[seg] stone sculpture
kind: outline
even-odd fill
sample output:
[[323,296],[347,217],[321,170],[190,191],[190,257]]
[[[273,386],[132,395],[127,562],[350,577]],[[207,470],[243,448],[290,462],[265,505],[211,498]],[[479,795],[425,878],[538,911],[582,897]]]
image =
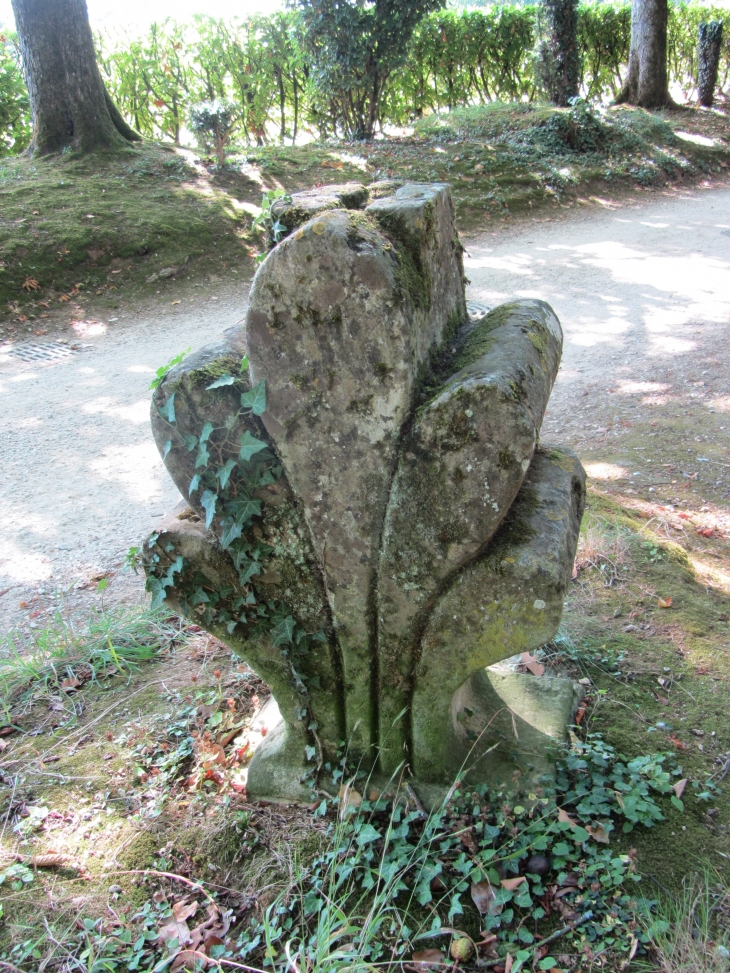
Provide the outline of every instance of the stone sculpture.
[[168,470],[187,501],[163,522],[145,545],[149,590],[232,646],[270,686],[283,717],[256,752],[249,771],[249,793],[259,797],[306,800],[312,779],[344,743],[353,759],[383,778],[405,771],[426,797],[446,787],[464,765],[474,780],[544,764],[545,744],[561,738],[571,717],[572,683],[484,669],[512,655],[540,647],[556,633],[575,552],[585,493],[585,473],[572,452],[538,444],[540,426],[560,362],[561,326],[548,304],[530,299],[502,305],[477,321],[467,316],[462,258],[448,185],[375,184],[310,191],[276,203],[273,211],[288,235],[272,249],[254,277],[245,325],[171,369],[154,393],[152,428]]

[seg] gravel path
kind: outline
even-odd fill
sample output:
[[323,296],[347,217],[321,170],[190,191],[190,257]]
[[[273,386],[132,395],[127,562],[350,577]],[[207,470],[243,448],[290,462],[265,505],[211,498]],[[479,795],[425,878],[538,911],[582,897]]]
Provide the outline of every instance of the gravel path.
[[[730,320],[730,189],[700,190],[506,225],[468,241],[469,298],[492,305],[518,295],[549,300],[560,317],[566,336],[563,362],[543,430],[543,437],[577,447],[594,478],[623,480],[624,493],[652,489],[644,472],[620,466],[621,439],[633,426],[669,415],[690,416],[694,443],[704,436],[728,455],[730,415],[728,327]],[[4,515],[0,529],[0,629],[40,627],[59,592],[72,588],[71,603],[98,599],[95,579],[109,573],[111,586],[105,596],[127,601],[141,597],[141,580],[120,570],[124,554],[180,499],[158,456],[149,431],[149,383],[157,367],[182,350],[209,342],[242,318],[247,290],[243,286],[214,284],[195,298],[88,327],[78,338],[79,349],[56,363],[22,362],[0,347],[0,395],[3,413],[3,474],[0,486]],[[718,505],[730,492],[730,456],[712,483]]]

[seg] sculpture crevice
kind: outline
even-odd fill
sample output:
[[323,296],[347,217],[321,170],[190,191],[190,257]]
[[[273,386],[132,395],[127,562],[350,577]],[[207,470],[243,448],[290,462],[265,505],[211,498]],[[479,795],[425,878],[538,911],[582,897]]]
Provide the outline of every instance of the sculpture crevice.
[[[542,420],[559,364],[562,342],[561,326],[547,303],[527,299],[503,305],[475,323],[466,314],[462,258],[447,184],[328,188],[276,203],[278,220],[291,231],[267,256],[254,278],[245,325],[172,369],[154,393],[152,428],[169,472],[199,519],[178,513],[160,526],[146,546],[148,588],[232,646],[271,685],[284,721],[255,754],[248,786],[252,795],[303,800],[322,760],[333,758],[344,741],[362,766],[390,776],[406,764],[424,789],[447,785],[460,767],[473,720],[453,711],[460,696],[497,698],[521,674],[479,677],[484,667],[545,643],[556,633],[575,548],[586,482],[578,461],[566,450],[536,450]],[[478,774],[496,764],[477,753]],[[573,686],[550,696],[566,701]]]

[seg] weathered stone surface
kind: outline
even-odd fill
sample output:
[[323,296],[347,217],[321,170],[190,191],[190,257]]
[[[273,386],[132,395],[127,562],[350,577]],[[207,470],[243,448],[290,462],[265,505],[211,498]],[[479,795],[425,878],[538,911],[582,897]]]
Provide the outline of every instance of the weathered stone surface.
[[[408,225],[407,244],[395,236],[386,236],[369,216],[340,210],[326,211],[282,242],[267,258],[254,280],[246,326],[251,375],[254,382],[267,381],[268,407],[263,419],[296,494],[300,498],[322,564],[342,652],[347,703],[347,729],[356,749],[365,749],[378,740],[372,701],[372,650],[374,614],[374,570],[401,429],[408,418],[431,350],[465,318],[460,248],[454,246],[450,198],[446,187],[439,187],[427,198],[420,197],[415,211],[426,214],[421,227]],[[440,293],[438,313],[432,308],[430,294]],[[428,271],[423,253],[431,254]]]
[[[167,592],[167,599],[175,599],[184,614],[203,624],[253,663],[246,647],[262,640],[253,634],[258,624],[258,606],[262,604],[285,605],[297,622],[309,633],[322,632],[328,642],[317,642],[309,674],[325,691],[317,716],[320,736],[332,751],[345,734],[341,660],[326,597],[322,574],[298,500],[294,496],[284,473],[252,491],[250,496],[260,503],[260,513],[243,537],[262,545],[267,554],[259,566],[252,562],[245,571],[251,575],[241,583],[242,564],[237,572],[230,553],[219,545],[225,528],[219,507],[207,532],[204,528],[206,512],[201,503],[202,488],[190,492],[191,481],[201,471],[199,438],[207,422],[213,427],[204,445],[216,470],[239,458],[240,438],[246,432],[267,443],[268,436],[260,419],[241,410],[241,393],[250,390],[249,374],[240,372],[242,353],[240,332],[233,331],[221,342],[203,349],[169,372],[153,396],[151,419],[155,439],[171,476],[192,509],[182,522],[176,513],[173,523],[180,537],[170,535],[170,524],[164,523],[165,538],[157,540],[157,546],[173,544],[172,550],[164,552],[164,563],[170,563],[181,553],[188,567]],[[233,497],[243,495],[240,463],[231,470],[226,492]],[[191,582],[197,571],[206,579],[212,563],[216,563],[222,579],[219,585],[214,575],[196,585]],[[235,383],[212,389],[207,387],[226,374],[237,377]],[[291,676],[292,660],[283,656],[281,645],[273,650]],[[196,590],[202,589],[209,601],[196,601]],[[282,713],[289,723],[292,707],[282,706]],[[185,541],[185,553],[177,549],[178,540]],[[221,601],[216,601],[221,590],[228,592]],[[250,649],[260,659],[259,648]],[[270,678],[257,669],[267,683]],[[197,441],[190,449],[190,436]]]
[[479,670],[458,689],[452,701],[451,723],[447,730],[452,776],[461,768],[468,783],[479,783],[488,778],[490,785],[504,784],[511,791],[533,790],[543,775],[549,774],[560,747],[567,742],[568,728],[583,695],[582,688],[569,679],[546,675],[539,678],[515,671],[506,664]]
[[319,187],[293,194],[289,201],[284,197],[274,201],[271,208],[272,214],[286,229],[289,233],[322,212],[333,209],[359,210],[363,208],[370,200],[370,188],[358,183],[351,183]]
[[461,571],[448,591],[441,597],[429,619],[416,668],[411,706],[413,771],[419,779],[442,781],[457,772],[452,751],[453,738],[444,730],[449,726],[454,693],[476,672],[518,652],[534,650],[549,641],[557,631],[574,558],[585,498],[585,474],[576,456],[569,451],[545,447],[537,450],[519,493],[507,517],[483,555]]
[[[245,342],[241,328],[171,370],[153,395],[153,433],[172,477],[191,504],[161,525],[144,550],[149,589],[235,648],[272,687],[282,715],[282,726],[270,729],[249,770],[251,796],[302,800],[310,793],[303,779],[347,741],[349,754],[384,780],[403,762],[409,763],[425,796],[449,785],[484,726],[524,728],[528,751],[551,745],[563,729],[569,689],[544,681],[543,695],[516,679],[483,673],[486,665],[549,640],[557,627],[574,553],[584,494],[583,470],[571,454],[533,449],[560,358],[561,328],[549,306],[537,301],[515,301],[476,321],[466,321],[461,257],[448,187],[383,185],[329,189],[282,206],[280,219],[293,207],[303,221],[269,254],[254,279],[246,325],[249,371],[240,371]],[[486,755],[480,765],[496,772],[498,758]],[[534,716],[526,697],[551,716]],[[503,759],[518,759],[508,746]]]
[[557,372],[562,346],[562,330],[549,305],[539,301],[521,301],[503,305],[474,325],[465,325],[465,334],[440,369],[458,368],[421,405],[400,449],[398,464],[385,518],[378,581],[379,607],[379,665],[384,688],[380,691],[380,734],[393,736],[392,724],[408,701],[413,655],[434,599],[452,574],[482,552],[513,502],[531,460],[542,419]]

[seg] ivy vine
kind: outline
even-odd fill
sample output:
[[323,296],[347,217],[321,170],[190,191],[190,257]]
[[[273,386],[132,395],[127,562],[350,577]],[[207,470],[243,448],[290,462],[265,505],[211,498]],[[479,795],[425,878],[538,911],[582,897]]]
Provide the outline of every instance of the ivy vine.
[[[262,501],[255,496],[256,492],[282,478],[283,467],[269,446],[247,429],[238,437],[233,433],[243,419],[260,419],[266,409],[266,386],[263,380],[250,389],[242,388],[239,411],[227,416],[221,426],[207,420],[197,435],[182,432],[176,428],[175,391],[170,394],[156,412],[171,428],[171,438],[164,443],[163,460],[172,449],[185,449],[194,455],[194,473],[188,487],[188,497],[196,495],[205,515],[206,531],[215,525],[220,545],[229,554],[238,575],[239,588],[216,588],[197,570],[181,584],[181,576],[187,565],[170,541],[160,550],[158,532],[148,538],[146,590],[151,594],[151,607],[159,607],[167,597],[167,590],[176,585],[187,614],[198,619],[202,627],[221,626],[230,634],[249,641],[267,638],[286,660],[299,702],[297,717],[305,721],[314,745],[305,747],[310,762],[319,754],[318,766],[323,762],[308,690],[318,688],[316,676],[306,675],[304,662],[314,643],[329,641],[322,630],[310,634],[295,618],[291,608],[284,602],[259,598],[254,580],[264,572],[266,558],[275,550],[256,536],[252,529],[256,520],[262,518]],[[226,373],[206,387],[207,392],[241,383],[241,377]],[[182,355],[158,371],[153,387],[158,387],[171,366],[180,363]],[[131,564],[141,560],[139,549],[132,548],[129,557]],[[239,372],[248,370],[248,359],[244,355]]]

